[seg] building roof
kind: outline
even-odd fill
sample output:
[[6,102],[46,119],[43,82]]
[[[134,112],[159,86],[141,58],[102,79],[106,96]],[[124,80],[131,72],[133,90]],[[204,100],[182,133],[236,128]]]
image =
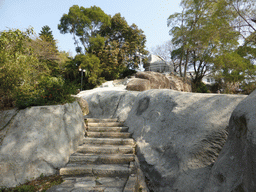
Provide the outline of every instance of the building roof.
[[148,57],[148,61],[149,63],[153,63],[157,62],[157,63],[161,62],[165,62],[163,58],[161,56],[150,54]]

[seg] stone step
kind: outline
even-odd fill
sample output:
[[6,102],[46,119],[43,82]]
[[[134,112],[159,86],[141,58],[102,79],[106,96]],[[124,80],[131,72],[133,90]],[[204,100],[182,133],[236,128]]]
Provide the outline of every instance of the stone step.
[[88,127],[116,127],[123,126],[123,123],[121,122],[104,122],[102,123],[88,123]]
[[122,165],[106,164],[104,165],[93,165],[75,166],[65,167],[60,169],[60,175],[63,176],[94,176],[111,177],[122,176],[126,176],[130,175],[131,171],[129,167]]
[[89,118],[85,118],[85,121],[86,119],[88,123],[93,123],[108,122],[118,122],[118,119],[103,119]]
[[128,127],[89,127],[88,130],[90,132],[128,132]]
[[133,154],[125,154],[103,155],[87,154],[75,153],[70,156],[69,163],[89,164],[122,164],[129,163],[132,161],[134,161],[135,157]]
[[62,176],[64,182],[59,185],[56,185],[50,189],[45,192],[57,192],[55,191],[64,192],[72,191],[75,192],[101,192],[105,191],[106,192],[123,192],[123,189],[127,181],[127,177],[94,177],[90,176],[82,177],[70,177]]
[[135,143],[134,139],[130,138],[91,138],[87,137],[83,139],[83,144],[87,144],[102,145],[133,145],[131,146],[135,145]]
[[78,147],[77,152],[80,153],[87,153],[104,154],[134,154],[135,152],[135,148],[133,146],[129,145],[101,145],[103,146],[91,145],[86,144]]
[[87,136],[89,137],[98,138],[130,138],[131,136],[131,134],[130,133],[122,132],[87,132]]

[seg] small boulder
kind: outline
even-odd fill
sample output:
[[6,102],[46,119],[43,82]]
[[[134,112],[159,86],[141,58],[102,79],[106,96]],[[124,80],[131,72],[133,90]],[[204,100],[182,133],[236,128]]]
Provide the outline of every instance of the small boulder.
[[168,80],[169,78],[170,84],[170,89],[176,90],[179,91],[188,92],[192,92],[192,84],[191,79],[190,81],[187,77],[185,80],[181,77],[180,77],[173,75],[167,75]]
[[143,91],[151,89],[150,80],[138,78],[133,78],[135,79],[131,79],[128,84],[127,83],[126,89],[132,91]]
[[146,72],[137,72],[135,76],[137,78],[146,79],[150,81],[150,88],[153,89],[169,89],[170,87],[170,83],[168,78],[163,74],[156,72],[148,71],[144,71]]

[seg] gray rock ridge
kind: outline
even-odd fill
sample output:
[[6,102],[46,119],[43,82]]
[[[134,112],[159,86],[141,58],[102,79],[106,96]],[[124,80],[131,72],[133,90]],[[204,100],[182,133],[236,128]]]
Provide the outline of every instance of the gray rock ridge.
[[90,118],[96,118],[103,119],[114,118],[118,118],[120,122],[121,121],[124,121],[127,117],[128,114],[131,109],[136,98],[139,93],[140,92],[132,91],[113,91],[104,90],[106,91],[95,92],[82,95],[81,97],[87,101],[89,105],[89,114],[85,117]]
[[51,175],[56,173],[58,169],[66,164],[70,155],[75,151],[82,140],[84,136],[85,131],[83,114],[80,107],[77,102],[69,104],[49,106],[33,107],[20,110],[17,114],[6,127],[8,131],[5,136],[0,147],[0,186],[12,187],[38,177],[43,173],[45,175]]
[[207,182],[211,168],[223,146],[227,137],[227,128],[229,119],[232,112],[239,102],[247,96],[231,95],[203,94],[187,93],[169,90],[149,90],[139,94],[125,122],[137,143],[137,154],[146,176],[151,182],[154,187],[153,191],[202,191]]
[[[145,175],[149,180],[154,191],[192,191],[204,191],[209,179],[212,168],[227,139],[228,133],[229,120],[232,112],[239,103],[248,96],[240,95],[205,94],[181,92],[165,89],[154,89],[143,92],[113,91],[92,92],[94,94],[85,94],[81,97],[88,101],[91,118],[96,118],[100,113],[100,118],[120,118],[125,121],[125,125],[129,127],[129,131],[137,143],[137,155],[139,159]],[[122,108],[126,105],[126,109]]]
[[227,141],[224,146],[220,154],[211,171],[210,175],[210,179],[205,191],[225,191],[229,192],[234,191],[241,191],[248,192],[256,190],[256,173],[255,169],[256,161],[255,157],[256,149],[256,110],[256,91],[254,91],[245,99],[239,104],[233,112],[229,124],[229,135]]

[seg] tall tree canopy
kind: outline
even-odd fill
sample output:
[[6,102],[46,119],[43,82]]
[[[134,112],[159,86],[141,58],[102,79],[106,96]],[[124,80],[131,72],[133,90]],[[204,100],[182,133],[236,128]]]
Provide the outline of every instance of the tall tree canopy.
[[[181,5],[183,9],[181,13],[176,13],[168,17],[168,26],[171,27],[170,34],[172,37],[172,42],[174,46],[172,53],[172,59],[179,60],[179,72],[181,76],[186,76],[188,69],[195,71],[191,76],[195,85],[195,86],[199,85],[203,77],[214,69],[216,71],[225,71],[224,63],[229,59],[229,70],[227,67],[225,73],[231,75],[231,72],[238,77],[230,79],[242,80],[240,77],[241,73],[234,72],[238,70],[245,70],[246,68],[240,55],[235,53],[239,45],[239,39],[243,36],[247,36],[243,29],[253,29],[253,26],[245,16],[245,7],[252,3],[252,0],[217,0],[213,1],[201,0],[182,0]],[[238,63],[244,67],[239,67],[235,70],[230,70],[230,67],[238,66]]]
[[76,45],[77,47],[77,52],[82,52],[82,48],[78,44],[81,43],[84,49],[85,53],[89,45],[89,41],[91,37],[95,37],[101,28],[110,25],[110,17],[102,11],[100,7],[93,6],[89,8],[80,7],[77,5],[73,5],[69,10],[68,14],[64,14],[61,18],[58,27],[61,33],[65,34],[68,33],[72,34]]
[[103,72],[106,79],[110,79],[117,78],[119,73],[125,70],[133,69],[137,68],[139,63],[139,59],[136,55],[136,52],[139,52],[143,54],[149,53],[145,49],[146,38],[142,31],[133,23],[130,27],[123,16],[122,18],[120,13],[116,13],[111,19],[111,25],[103,28],[100,32],[101,36],[105,37],[105,46],[103,50],[103,54],[98,55],[100,58],[105,70]]
[[[85,56],[78,57],[74,60],[79,65],[83,64],[82,60],[89,62],[88,65],[83,65],[88,72],[93,63],[98,66],[98,61],[101,70],[97,70],[92,79],[98,78],[102,80],[103,77],[107,80],[113,80],[130,71],[134,71],[138,67],[139,59],[136,55],[136,51],[146,55],[148,53],[145,49],[146,38],[142,31],[134,24],[129,26],[124,17],[121,17],[120,13],[116,14],[112,17],[104,13],[100,8],[95,6],[88,8],[81,7],[74,5],[69,9],[69,13],[63,15],[58,26],[61,33],[72,33],[79,54],[84,54]],[[89,78],[87,82],[93,83],[98,81],[91,81]],[[78,44],[82,44],[83,50]]]

